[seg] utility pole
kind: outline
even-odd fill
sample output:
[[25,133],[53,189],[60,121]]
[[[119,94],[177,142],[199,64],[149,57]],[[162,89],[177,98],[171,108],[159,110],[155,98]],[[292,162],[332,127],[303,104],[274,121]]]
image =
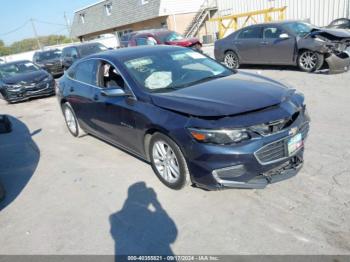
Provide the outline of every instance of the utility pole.
[[71,27],[68,19],[66,15],[66,12],[64,12],[64,18],[65,20],[68,33],[68,35],[71,41],[72,44],[73,42],[73,40],[71,36]]
[[350,16],[350,0],[347,0],[347,5],[346,16],[349,20]]
[[37,32],[35,26],[34,21],[32,18],[30,19],[32,26],[35,37],[36,38],[39,49],[43,50],[42,49],[42,48]]

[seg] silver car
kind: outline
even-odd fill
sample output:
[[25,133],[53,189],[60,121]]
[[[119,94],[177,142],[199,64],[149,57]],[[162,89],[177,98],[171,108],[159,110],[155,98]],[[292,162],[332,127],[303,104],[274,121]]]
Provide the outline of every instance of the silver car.
[[350,58],[346,50],[350,47],[350,33],[344,30],[339,30],[319,28],[303,22],[295,21],[280,22],[252,25],[239,30],[224,38],[215,42],[215,46],[214,53],[217,60],[225,63],[227,67],[233,69],[237,68],[242,64],[259,64],[282,65],[294,65],[299,67],[302,71],[311,72],[318,70],[323,66],[326,61],[332,73],[339,73],[349,70]]

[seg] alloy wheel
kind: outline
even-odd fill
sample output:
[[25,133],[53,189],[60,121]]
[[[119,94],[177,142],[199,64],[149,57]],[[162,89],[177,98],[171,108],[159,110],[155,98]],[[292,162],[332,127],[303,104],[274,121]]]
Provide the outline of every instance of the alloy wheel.
[[74,116],[72,110],[68,107],[66,107],[64,111],[65,119],[68,127],[73,134],[75,134],[77,131],[77,124]]
[[304,69],[308,71],[313,70],[316,66],[318,61],[318,57],[317,57],[316,53],[315,53],[311,51],[305,51],[300,57],[300,64]]
[[157,170],[164,180],[168,182],[169,183],[173,183],[177,181],[179,179],[180,175],[180,170],[179,163],[175,154],[174,150],[164,141],[156,141],[153,146],[152,153],[154,164]]
[[225,56],[224,61],[227,67],[230,67],[228,68],[234,69],[238,67],[238,59],[235,55],[231,53],[227,53]]

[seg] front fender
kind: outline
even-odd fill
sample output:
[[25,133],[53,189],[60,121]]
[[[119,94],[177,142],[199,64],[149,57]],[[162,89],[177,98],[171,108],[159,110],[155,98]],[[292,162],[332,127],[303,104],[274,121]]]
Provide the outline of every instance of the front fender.
[[323,54],[327,53],[329,52],[329,48],[325,45],[327,44],[316,40],[312,38],[302,38],[298,40],[297,43],[298,50],[306,49],[309,50]]

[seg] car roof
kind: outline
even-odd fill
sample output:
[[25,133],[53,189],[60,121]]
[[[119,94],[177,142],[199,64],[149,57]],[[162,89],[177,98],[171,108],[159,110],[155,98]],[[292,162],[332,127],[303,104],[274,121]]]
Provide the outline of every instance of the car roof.
[[0,66],[10,65],[14,64],[25,63],[32,63],[32,61],[28,60],[16,60],[18,61],[14,61],[2,64]]
[[145,30],[135,31],[135,35],[134,33],[133,37],[140,35],[161,35],[168,34],[172,32],[173,32],[173,31],[166,29],[163,28],[159,29],[153,29]]
[[262,23],[250,25],[251,26],[272,25],[282,25],[295,22],[303,23],[307,23],[306,21],[300,20],[285,20],[281,21],[274,21]]
[[158,52],[166,50],[172,51],[188,49],[189,50],[188,48],[178,46],[160,45],[156,45],[154,46],[141,46],[125,48],[121,48],[116,50],[105,51],[100,53],[90,55],[82,59],[81,61],[86,60],[90,58],[97,58],[109,60],[115,60],[113,59],[120,60],[118,59],[123,60],[126,58],[133,56],[140,56],[140,57],[149,55],[153,53],[154,52]]
[[36,51],[35,54],[44,53],[50,52],[61,51],[61,50],[57,48],[55,49],[44,50]]
[[62,50],[70,48],[74,47],[72,48],[76,48],[92,45],[102,45],[101,43],[97,42],[90,42],[86,43],[82,43],[68,46],[63,48]]

